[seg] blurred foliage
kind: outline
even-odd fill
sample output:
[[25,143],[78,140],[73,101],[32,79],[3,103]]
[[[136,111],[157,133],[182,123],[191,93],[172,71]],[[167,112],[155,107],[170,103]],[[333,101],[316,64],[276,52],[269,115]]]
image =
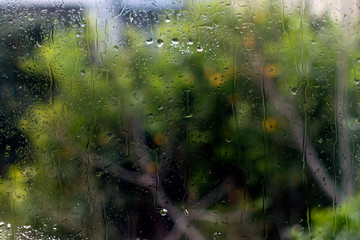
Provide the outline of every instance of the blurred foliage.
[[297,225],[292,228],[289,235],[290,235],[292,239],[307,239],[310,235],[314,239],[355,239],[359,237],[359,223],[360,219],[359,210],[359,196],[355,195],[345,201],[341,204],[326,208],[319,207],[313,208],[312,219],[312,229],[311,234],[306,234],[300,225]]
[[[98,239],[105,234],[110,239],[138,237],[150,239],[163,239],[175,224],[170,218],[162,217],[149,189],[122,180],[104,167],[116,166],[130,171],[158,176],[170,202],[196,216],[196,202],[228,179],[234,180],[234,187],[218,199],[207,209],[220,215],[244,214],[243,223],[193,220],[194,225],[207,237],[237,239],[244,237],[258,239],[267,235],[271,240],[287,234],[289,238],[300,239],[309,237],[351,239],[358,235],[356,210],[358,203],[356,197],[331,209],[332,203],[313,179],[310,171],[304,170],[301,151],[297,148],[291,132],[291,122],[268,99],[260,81],[271,81],[283,98],[295,103],[293,111],[306,118],[308,133],[326,170],[335,177],[341,175],[334,150],[337,146],[334,103],[335,99],[337,62],[341,46],[341,28],[327,16],[317,18],[310,15],[288,14],[275,4],[262,8],[244,8],[215,1],[195,4],[188,10],[156,12],[131,9],[125,14],[116,42],[107,41],[109,34],[99,30],[95,16],[78,14],[66,21],[60,18],[45,24],[40,19],[37,25],[42,27],[25,26],[25,32],[14,30],[14,34],[33,40],[24,43],[2,33],[3,46],[9,53],[1,55],[1,61],[10,66],[2,70],[2,85],[9,84],[2,91],[1,130],[12,136],[1,136],[2,153],[0,195],[1,221],[12,223],[13,228],[28,226],[38,230],[34,236],[55,236],[61,238],[83,239],[88,238]],[[357,72],[357,61],[350,55],[347,93],[353,98],[349,107],[349,119],[353,120],[358,114],[358,89],[353,82]],[[354,146],[358,146],[357,122],[350,127],[354,140]],[[150,160],[144,167],[141,158],[150,155]],[[311,209],[311,222],[307,222],[307,209]],[[353,56],[360,50],[352,49]],[[358,151],[354,148],[354,161]],[[139,147],[144,140],[145,148]],[[6,94],[7,88],[12,94]]]

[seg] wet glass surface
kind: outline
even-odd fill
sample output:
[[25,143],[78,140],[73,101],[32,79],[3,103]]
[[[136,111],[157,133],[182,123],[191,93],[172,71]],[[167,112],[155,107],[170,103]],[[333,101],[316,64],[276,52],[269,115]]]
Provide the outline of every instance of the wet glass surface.
[[289,1],[209,1],[181,0],[167,1],[113,0],[75,1],[3,1],[0,7],[0,239],[157,239],[356,239],[360,237],[358,186],[360,112],[359,108],[360,92],[359,6],[356,1]]

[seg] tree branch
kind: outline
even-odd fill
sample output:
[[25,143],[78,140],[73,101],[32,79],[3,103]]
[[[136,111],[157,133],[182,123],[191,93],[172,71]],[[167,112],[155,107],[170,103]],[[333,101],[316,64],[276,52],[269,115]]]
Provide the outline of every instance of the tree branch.
[[190,223],[187,217],[183,216],[182,211],[179,211],[171,202],[169,198],[165,193],[165,191],[160,185],[156,190],[156,176],[147,174],[135,173],[121,168],[114,164],[106,164],[102,163],[100,164],[96,164],[96,167],[102,169],[114,177],[117,177],[123,180],[143,187],[149,189],[157,200],[157,204],[168,211],[167,215],[168,214],[171,218],[175,224],[175,227],[178,231],[187,236],[191,239],[198,240],[205,240],[201,233]]
[[[334,180],[328,173],[317,156],[316,151],[309,137],[303,134],[304,125],[299,115],[295,110],[296,108],[294,102],[290,99],[286,99],[279,94],[274,83],[273,79],[265,77],[264,82],[264,86],[267,98],[271,100],[276,110],[281,114],[286,117],[291,126],[291,130],[293,137],[295,143],[298,150],[306,156],[306,165],[313,177],[325,194],[332,201],[335,194],[337,196],[337,200],[341,201],[345,196],[343,191],[334,184]],[[252,79],[254,84],[260,87],[261,85],[261,78],[259,74],[253,73]],[[254,62],[254,69],[260,69],[261,56],[257,56],[257,58]],[[304,152],[304,138],[306,141],[306,152]]]

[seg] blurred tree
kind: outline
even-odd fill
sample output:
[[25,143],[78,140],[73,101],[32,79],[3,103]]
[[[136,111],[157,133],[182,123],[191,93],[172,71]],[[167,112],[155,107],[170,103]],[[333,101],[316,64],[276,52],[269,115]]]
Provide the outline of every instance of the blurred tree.
[[[344,173],[338,142],[337,70],[340,28],[327,16],[318,19],[308,14],[288,14],[276,4],[249,8],[215,1],[192,4],[177,11],[156,12],[139,9],[125,9],[120,38],[116,43],[106,40],[108,35],[102,33],[97,25],[97,16],[74,14],[75,18],[68,21],[54,19],[47,32],[42,29],[20,34],[26,39],[35,34],[42,36],[27,45],[19,43],[25,54],[13,52],[2,59],[14,59],[10,63],[9,74],[16,74],[9,83],[22,88],[13,88],[14,96],[3,96],[4,101],[20,102],[25,92],[30,94],[29,100],[13,115],[9,111],[4,113],[5,125],[16,129],[22,140],[15,140],[15,148],[5,143],[0,192],[2,213],[5,221],[12,224],[12,238],[31,229],[27,234],[37,238],[112,239],[178,239],[182,236],[192,239],[293,238],[315,235],[318,228],[325,236],[341,236],[354,225],[337,204],[344,203],[345,209],[353,205],[345,201],[350,191],[340,184],[341,180],[350,179],[351,170]],[[356,71],[349,68],[346,82],[349,86]],[[354,99],[358,99],[356,86],[347,90]],[[357,107],[351,106],[349,114],[357,116]],[[12,161],[7,161],[6,152],[12,154]],[[27,155],[28,161],[14,153]],[[357,157],[357,148],[352,148],[353,155]],[[327,207],[333,204],[332,215]],[[305,229],[297,232],[298,226]],[[2,131],[10,132],[5,126]],[[352,140],[355,147],[357,138]]]

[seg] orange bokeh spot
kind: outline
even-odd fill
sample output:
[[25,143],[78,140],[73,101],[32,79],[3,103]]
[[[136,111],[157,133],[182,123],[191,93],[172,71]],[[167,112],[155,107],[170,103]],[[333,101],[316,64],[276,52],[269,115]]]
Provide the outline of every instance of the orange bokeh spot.
[[209,68],[205,70],[204,75],[205,77],[209,82],[212,87],[219,87],[223,85],[232,75],[232,68],[227,68],[222,71],[224,72],[215,72],[213,68]]
[[256,44],[256,40],[254,35],[250,35],[244,38],[244,47],[250,49],[251,49],[255,48]]
[[155,174],[157,171],[157,164],[154,162],[149,162],[146,166],[146,172],[149,174]]
[[232,103],[236,103],[240,100],[240,96],[237,94],[232,94],[228,96],[227,97],[227,103],[230,105],[234,104]]
[[161,133],[157,133],[154,137],[153,139],[154,143],[158,146],[162,146],[165,145],[166,141],[167,140],[165,135]]
[[266,118],[263,122],[263,126],[266,130],[268,132],[272,132],[276,129],[277,125],[276,120],[272,118]]
[[279,70],[278,66],[274,64],[268,64],[270,65],[266,65],[264,71],[265,76],[269,78],[274,78],[280,73]]
[[225,83],[224,76],[222,74],[218,73],[215,73],[211,75],[208,79],[209,81],[211,86],[215,87],[219,87],[219,86],[223,85],[224,81]]

